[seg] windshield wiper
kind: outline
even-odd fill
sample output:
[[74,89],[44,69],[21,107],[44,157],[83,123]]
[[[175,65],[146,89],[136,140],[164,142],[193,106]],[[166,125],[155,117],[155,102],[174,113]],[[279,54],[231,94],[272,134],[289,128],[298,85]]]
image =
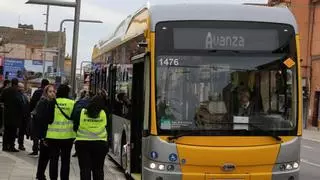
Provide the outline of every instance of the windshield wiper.
[[191,131],[183,133],[180,133],[173,136],[171,136],[167,138],[169,142],[174,142],[172,141],[180,138],[180,137],[192,135],[198,134],[199,132],[203,132],[203,130],[191,130]]
[[259,127],[251,123],[235,123],[238,124],[242,124],[246,125],[246,124],[254,128],[263,132],[267,134],[271,137],[272,137],[278,141],[282,141],[282,138],[281,137],[274,134]]
[[[271,137],[273,137],[275,140],[280,141],[282,142],[282,138],[281,137],[269,132],[270,131],[267,131],[251,123],[210,123],[213,124],[230,124],[235,125],[233,124],[238,125],[248,125],[267,134]],[[198,134],[200,133],[198,132],[204,132],[207,130],[191,130],[191,131],[184,133],[177,134],[173,136],[168,137],[169,142],[174,142],[172,141],[180,138],[180,137],[193,135]]]

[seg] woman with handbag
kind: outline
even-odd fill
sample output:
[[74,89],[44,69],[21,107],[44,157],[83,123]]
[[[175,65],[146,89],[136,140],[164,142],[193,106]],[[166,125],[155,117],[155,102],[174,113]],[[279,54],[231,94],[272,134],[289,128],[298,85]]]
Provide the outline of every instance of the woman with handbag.
[[49,149],[47,141],[45,138],[48,127],[48,124],[52,123],[53,121],[54,116],[53,111],[55,105],[54,101],[55,97],[55,90],[53,86],[49,85],[44,88],[42,97],[40,99],[35,108],[33,112],[33,116],[34,116],[32,124],[33,124],[33,129],[32,127],[33,135],[38,139],[40,139],[40,153],[38,161],[37,171],[36,175],[36,179],[41,180],[46,180],[45,173],[46,168],[49,161]]

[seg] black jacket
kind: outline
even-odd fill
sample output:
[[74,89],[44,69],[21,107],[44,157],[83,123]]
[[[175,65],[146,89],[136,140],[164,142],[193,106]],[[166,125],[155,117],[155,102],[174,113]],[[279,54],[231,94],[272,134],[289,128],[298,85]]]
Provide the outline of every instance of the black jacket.
[[53,123],[54,119],[54,115],[55,101],[51,100],[48,100],[44,98],[41,98],[38,103],[35,110],[35,113],[32,124],[33,128],[32,133],[33,131],[33,135],[40,139],[45,138],[48,127],[48,125]]
[[43,89],[41,88],[40,88],[34,92],[32,97],[30,101],[30,112],[32,112],[36,106],[39,100],[40,100],[43,93]]
[[5,89],[4,89],[1,96],[1,102],[5,103],[4,104],[5,109],[4,110],[4,116],[5,126],[16,127],[20,127],[23,117],[22,113],[21,113],[23,109],[23,104],[20,97],[21,97],[18,91],[17,87],[10,87]]

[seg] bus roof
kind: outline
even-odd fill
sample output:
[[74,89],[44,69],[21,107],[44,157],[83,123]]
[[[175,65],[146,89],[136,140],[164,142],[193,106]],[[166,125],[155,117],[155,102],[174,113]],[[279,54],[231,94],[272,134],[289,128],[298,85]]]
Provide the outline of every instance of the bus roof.
[[207,3],[192,3],[188,4],[184,3],[178,4],[150,4],[149,8],[151,19],[151,30],[154,31],[156,23],[163,21],[193,20],[218,20],[241,21],[246,21],[265,22],[276,23],[289,24],[293,26],[297,34],[298,32],[297,24],[294,16],[288,8],[278,7],[272,7],[252,5],[238,4],[223,4],[211,3],[205,2]]
[[[157,23],[164,21],[180,21],[203,20],[214,20],[258,22],[265,22],[274,23],[289,24],[293,26],[297,35],[298,29],[294,16],[288,8],[280,7],[270,7],[262,5],[254,5],[238,3],[237,4],[231,3],[223,3],[223,4],[215,2],[201,2],[192,0],[190,1],[179,1],[165,0],[158,2],[152,0],[149,3],[131,15],[130,15],[119,24],[116,29],[108,39],[104,40],[100,40],[94,49],[93,58],[97,57],[103,53],[122,43],[127,38],[133,36],[128,34],[128,30],[131,24],[135,21],[135,17],[139,15],[142,12],[148,11],[150,18],[150,28],[153,32]],[[143,31],[139,32],[143,34]]]

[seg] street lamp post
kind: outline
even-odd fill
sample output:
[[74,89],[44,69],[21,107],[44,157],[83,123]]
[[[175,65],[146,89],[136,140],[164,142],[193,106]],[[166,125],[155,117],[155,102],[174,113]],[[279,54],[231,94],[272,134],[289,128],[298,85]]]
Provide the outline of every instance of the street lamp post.
[[75,8],[74,21],[74,30],[73,37],[72,56],[71,75],[71,92],[73,96],[75,92],[75,86],[76,68],[77,56],[78,44],[79,28],[80,12],[81,4],[81,0],[75,0],[75,2],[69,2],[58,0],[29,0],[25,3],[29,4],[33,4],[50,5],[56,6],[73,7]]
[[[61,35],[64,21],[65,22],[74,22],[74,19],[65,19],[61,21],[60,26],[59,32],[58,47],[59,49],[57,63],[57,68],[58,76],[60,76],[61,70],[60,63],[62,54],[61,53]],[[95,23],[103,23],[102,21],[98,20],[79,20],[79,22]]]
[[74,7],[76,6],[76,2],[72,2],[57,0],[30,0],[25,3],[27,4],[32,4],[47,5],[59,6],[68,7]]
[[74,37],[73,41],[74,41],[72,48],[72,53],[71,76],[71,92],[74,97],[75,92],[76,80],[76,64],[77,60],[78,44],[79,30],[80,12],[81,4],[81,0],[76,0],[75,12],[74,19],[75,19],[74,22]]
[[[47,48],[48,44],[48,29],[49,15],[49,11],[50,7],[51,6],[47,5],[47,11],[45,15],[46,15],[46,21],[45,26],[46,24],[45,31],[45,35],[44,44],[44,48]],[[45,78],[45,68],[46,56],[46,52],[44,52],[43,61],[42,63],[43,67],[42,77]]]

